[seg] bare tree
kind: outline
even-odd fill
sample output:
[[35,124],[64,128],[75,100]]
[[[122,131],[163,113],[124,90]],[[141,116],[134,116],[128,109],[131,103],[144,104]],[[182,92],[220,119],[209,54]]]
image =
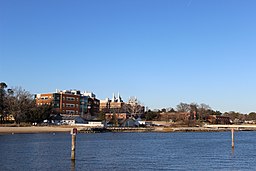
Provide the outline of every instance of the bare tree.
[[32,109],[33,108],[35,107],[35,102],[33,96],[29,92],[25,90],[20,87],[13,89],[13,94],[8,95],[6,99],[6,103],[7,109],[8,114],[9,114],[13,115],[16,122],[16,123],[20,123],[22,121],[26,121],[27,117],[25,116],[31,115]]
[[186,103],[182,103],[182,102],[176,106],[177,113],[178,112],[190,112],[190,105]]
[[203,119],[204,120],[210,113],[211,107],[208,105],[203,103],[199,105],[198,108],[198,114],[199,120]]
[[126,108],[127,112],[131,114],[132,116],[136,116],[139,115],[144,114],[145,107],[142,104],[136,97],[130,97],[127,104],[126,103]]

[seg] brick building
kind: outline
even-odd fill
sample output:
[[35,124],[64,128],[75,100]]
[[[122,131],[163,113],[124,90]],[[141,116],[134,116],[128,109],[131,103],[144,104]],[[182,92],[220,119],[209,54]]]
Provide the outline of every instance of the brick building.
[[114,93],[113,96],[111,100],[108,98],[104,100],[101,100],[100,103],[100,111],[107,113],[120,113],[125,112],[125,104],[122,99],[120,95],[119,94],[118,92],[118,97],[116,98]]
[[100,111],[105,114],[105,119],[108,121],[114,118],[118,120],[124,120],[133,117],[140,117],[140,115],[144,113],[144,106],[140,105],[140,104],[137,99],[138,98],[130,98],[128,102],[126,103],[123,101],[119,93],[118,94],[117,98],[114,93],[113,96],[111,100],[109,98],[100,101]]
[[54,113],[62,114],[79,115],[80,113],[80,92],[78,91],[67,91],[69,90],[59,91],[57,89],[56,93],[37,94],[36,97],[36,104],[39,105],[52,105],[54,109]]
[[80,91],[74,90],[64,90],[62,91],[58,90],[54,93],[37,94],[35,98],[36,98],[36,104],[39,105],[52,105],[53,107],[53,113],[58,114],[79,115],[83,117],[90,112],[91,113],[98,113],[99,111],[99,101],[93,93],[86,93],[88,92],[81,93]]

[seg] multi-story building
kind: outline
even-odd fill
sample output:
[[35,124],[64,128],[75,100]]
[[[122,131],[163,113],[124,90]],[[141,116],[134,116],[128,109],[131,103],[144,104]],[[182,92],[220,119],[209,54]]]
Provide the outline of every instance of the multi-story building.
[[61,98],[59,93],[46,93],[44,94],[37,94],[35,98],[36,98],[36,103],[38,106],[41,105],[52,105],[53,107],[53,113],[61,113],[60,108],[60,100]]
[[97,99],[95,94],[94,94],[90,92],[85,92],[84,91],[83,96],[87,96],[88,98],[88,107],[87,105],[88,112],[86,113],[93,115],[98,114],[100,109],[100,100]]
[[140,115],[144,113],[145,107],[139,103],[139,102],[136,97],[130,98],[128,102],[126,103],[124,102],[119,94],[120,93],[118,93],[117,99],[114,93],[113,96],[111,100],[109,98],[100,101],[100,111],[105,114],[105,119],[108,121],[114,118],[118,120],[124,120],[133,117],[138,118],[136,117],[140,117]]
[[45,105],[45,104],[54,106],[53,107],[53,113],[61,114],[76,115],[80,115],[81,117],[85,117],[85,115],[89,113],[89,112],[94,114],[99,112],[99,101],[93,93],[89,93],[85,92],[86,93],[81,93],[80,91],[74,90],[64,90],[62,91],[58,90],[54,93],[37,94],[36,97],[36,104],[39,105]]
[[73,91],[65,90],[63,91],[59,91],[60,97],[60,112],[61,114],[78,115],[80,114],[80,91],[72,90]]
[[80,97],[80,111],[81,117],[83,117],[84,118],[88,112],[88,98],[90,97],[82,95]]
[[71,91],[67,90],[61,91],[57,90],[56,93],[37,94],[36,97],[36,101],[37,105],[52,105],[54,110],[52,111],[55,113],[63,114],[78,115],[80,114],[80,92],[78,91],[73,90]]
[[120,95],[119,94],[118,92],[118,97],[116,98],[114,93],[113,96],[111,100],[108,98],[104,100],[101,100],[100,103],[100,111],[104,112],[108,112],[117,113],[126,112],[124,111],[125,109],[125,104],[122,99]]

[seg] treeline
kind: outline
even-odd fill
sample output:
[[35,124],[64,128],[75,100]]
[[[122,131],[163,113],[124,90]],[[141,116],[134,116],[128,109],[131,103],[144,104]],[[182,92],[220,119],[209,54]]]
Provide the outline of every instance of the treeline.
[[52,109],[51,105],[49,105],[37,106],[35,100],[34,95],[31,94],[27,91],[19,87],[12,89],[8,88],[7,84],[1,81],[0,86],[0,122],[3,123],[7,123],[11,120],[7,117],[13,116],[16,123],[16,124],[20,124],[22,122],[31,123],[35,123],[33,122],[39,123],[46,119],[49,119],[52,111]]
[[203,103],[201,104],[193,103],[187,104],[189,103],[180,103],[174,108],[170,107],[168,108],[164,108],[160,110],[159,109],[151,110],[146,111],[144,115],[143,116],[144,119],[149,120],[161,120],[163,116],[164,113],[188,113],[192,116],[188,119],[195,119],[201,121],[206,121],[208,116],[212,115],[216,115],[225,116],[229,117],[231,121],[236,122],[240,122],[256,120],[256,112],[253,112],[246,114],[241,113],[233,111],[225,112],[223,113],[217,110],[213,110],[209,105]]
[[168,108],[164,108],[160,110],[159,109],[151,110],[146,111],[144,116],[146,120],[160,120],[164,113],[178,113],[176,114],[183,113],[187,113],[191,115],[191,117],[186,119],[206,120],[206,118],[210,115],[221,115],[223,114],[219,111],[211,109],[211,107],[210,106],[203,103],[202,104],[192,103],[189,104],[185,103],[180,103],[174,108],[170,107]]

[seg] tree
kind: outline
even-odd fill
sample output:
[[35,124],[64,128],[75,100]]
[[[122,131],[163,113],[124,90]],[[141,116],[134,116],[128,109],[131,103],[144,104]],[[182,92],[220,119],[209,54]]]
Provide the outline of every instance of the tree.
[[226,112],[222,115],[225,116],[229,117],[232,121],[237,121],[235,120],[240,121],[244,121],[245,119],[245,115],[242,114],[238,112],[233,111],[227,112]]
[[13,115],[14,118],[16,123],[25,122],[31,123],[36,122],[38,123],[43,121],[44,120],[49,118],[53,108],[52,105],[50,105],[36,106],[34,96],[27,91],[19,87],[12,89],[7,89],[7,91],[4,89],[8,86],[4,83],[0,83],[0,87],[1,97],[0,96],[1,104],[1,122],[2,122],[5,115]]
[[173,108],[169,108],[168,111],[168,112],[175,113],[176,112]]
[[7,110],[8,114],[9,114],[13,115],[16,122],[17,123],[18,123],[26,121],[30,114],[31,116],[32,109],[36,107],[35,101],[33,97],[29,92],[25,90],[20,87],[18,87],[13,90],[13,94],[8,96],[7,95],[6,102]]
[[219,115],[219,116],[223,114],[221,112],[216,110],[217,111],[211,110],[213,109],[208,109],[207,113],[210,115]]
[[145,108],[141,103],[136,97],[131,97],[128,101],[128,102],[125,106],[127,112],[131,114],[133,116],[140,115],[144,113]]
[[198,116],[199,120],[205,120],[208,115],[209,117],[211,108],[210,106],[203,103],[199,105],[198,108]]
[[182,103],[182,102],[176,106],[177,113],[178,112],[190,112],[190,105],[186,103]]
[[5,89],[7,88],[7,84],[3,82],[1,82],[0,85],[0,119],[1,123],[3,123],[3,119],[5,114],[4,112],[5,108],[5,101],[4,103],[5,99],[6,93]]
[[256,112],[252,112],[248,114],[246,118],[246,120],[256,120]]
[[161,113],[166,113],[168,111],[164,108],[162,108],[161,111]]
[[119,126],[119,124],[117,114],[113,113],[112,116],[111,120],[108,122],[114,126]]
[[198,104],[196,103],[192,103],[188,106],[190,106],[190,112],[191,118],[195,119],[193,120],[199,119],[197,118],[198,116]]
[[35,123],[33,122],[39,123],[44,122],[42,121],[47,120],[49,119],[53,109],[52,105],[42,105],[40,106],[36,106],[32,108],[31,108],[30,112],[28,112],[26,116],[26,120],[24,121],[31,123]]
[[157,117],[159,113],[157,112],[153,112],[155,111],[148,110],[145,114],[145,119],[148,120],[154,120],[156,117],[157,119]]

